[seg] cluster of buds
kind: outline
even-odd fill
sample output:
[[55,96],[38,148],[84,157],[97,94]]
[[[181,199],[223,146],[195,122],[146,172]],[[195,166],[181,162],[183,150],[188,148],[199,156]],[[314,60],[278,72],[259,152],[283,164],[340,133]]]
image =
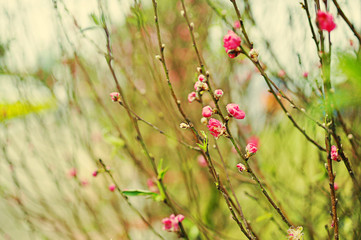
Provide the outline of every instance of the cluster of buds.
[[336,146],[332,145],[331,147],[331,151],[330,156],[331,154],[331,159],[338,162],[340,161],[338,153],[338,150]]
[[302,233],[303,227],[301,226],[296,227],[298,228],[291,227],[291,228],[287,230],[288,236],[288,240],[301,240],[303,239],[303,235],[305,234]]
[[[214,118],[210,118],[208,122],[207,126],[210,132],[213,136],[217,138],[222,135],[227,135],[227,130],[225,124],[218,120]],[[231,103],[226,106],[229,115],[230,116],[226,117],[226,121],[230,118],[228,117],[233,117],[237,119],[244,119],[245,115],[243,111],[239,109],[239,105]],[[201,120],[202,123],[205,124],[207,123],[207,118],[211,117],[213,114],[217,113],[217,109],[213,109],[209,106],[205,106],[202,110],[202,114],[203,118]],[[221,90],[222,92],[219,94],[223,95],[223,91]]]
[[176,216],[173,214],[168,218],[164,218],[162,221],[163,225],[163,230],[171,232],[171,231],[176,232],[180,231],[179,230],[179,223],[181,223],[184,219],[185,217],[183,215],[179,214]]
[[207,81],[206,77],[202,74],[200,74],[197,81],[194,85],[194,89],[196,90],[188,94],[188,102],[191,103],[199,98],[199,95],[202,95],[203,91],[207,91],[208,90],[208,86],[206,82]]
[[208,85],[207,85],[205,76],[201,74],[200,76],[199,74],[198,81],[194,84],[194,88],[196,92],[205,91],[209,90],[208,89]]

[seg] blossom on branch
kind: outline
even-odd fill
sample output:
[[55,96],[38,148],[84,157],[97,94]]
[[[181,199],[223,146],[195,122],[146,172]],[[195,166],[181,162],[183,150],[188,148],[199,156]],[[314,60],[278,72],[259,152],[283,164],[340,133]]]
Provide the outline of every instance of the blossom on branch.
[[179,231],[179,223],[181,223],[184,219],[185,217],[183,215],[179,214],[176,216],[173,214],[168,218],[164,218],[162,221],[163,225],[163,230],[165,230],[171,232],[171,231],[175,232]]
[[226,132],[226,128],[225,125],[218,120],[213,118],[212,117],[209,121],[207,126],[212,135],[216,137],[217,138],[222,135]]
[[334,21],[333,17],[331,13],[325,12],[319,10],[317,14],[317,21],[318,25],[321,30],[325,30],[329,32],[330,32],[336,28],[336,25]]
[[226,51],[230,58],[233,58],[239,55],[241,51],[240,44],[241,46],[241,39],[237,34],[230,30],[229,30],[227,35],[225,35],[223,39],[224,45],[223,45]]
[[244,111],[243,111],[239,109],[239,105],[237,104],[231,103],[226,106],[228,112],[230,116],[235,118],[238,119],[243,119],[245,118],[245,114]]

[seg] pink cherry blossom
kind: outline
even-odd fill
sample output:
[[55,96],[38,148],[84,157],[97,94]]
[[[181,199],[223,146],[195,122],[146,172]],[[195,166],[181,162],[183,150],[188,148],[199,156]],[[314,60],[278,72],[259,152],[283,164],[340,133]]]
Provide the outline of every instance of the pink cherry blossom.
[[336,146],[332,145],[331,148],[331,159],[335,161],[339,161],[338,158],[338,151]]
[[240,172],[242,172],[246,170],[246,167],[242,164],[240,163],[239,162],[236,166]]
[[231,103],[226,106],[226,107],[229,114],[231,116],[237,119],[244,119],[245,117],[245,113],[241,110],[239,109],[239,105],[237,104]]
[[194,84],[194,88],[197,92],[203,90],[208,90],[208,86],[207,83],[201,82],[202,81],[198,81]]
[[198,81],[203,82],[207,81],[206,80],[205,76],[202,74],[198,76]]
[[235,21],[233,26],[235,26],[233,27],[237,29],[241,28],[240,22],[238,21],[239,20]]
[[308,72],[304,72],[303,75],[304,78],[308,78],[309,73]]
[[222,124],[219,120],[212,118],[210,118],[207,126],[212,135],[216,137],[217,138],[226,132],[226,128],[224,124]]
[[213,109],[209,106],[205,106],[204,108],[203,106],[202,112],[202,116],[207,118],[212,116],[213,112]]
[[338,184],[336,183],[334,183],[334,189],[336,192],[339,188]]
[[239,55],[240,51],[241,39],[237,34],[230,30],[229,30],[227,35],[225,35],[223,39],[224,45],[223,45],[226,51],[230,58],[233,58]]
[[115,192],[114,191],[116,188],[115,184],[111,184],[109,187],[109,189],[111,192]]
[[179,231],[179,223],[181,223],[184,219],[185,217],[183,215],[179,214],[176,216],[173,214],[168,218],[164,218],[162,221],[163,225],[163,230],[169,231],[173,231],[175,232]]
[[162,220],[163,226],[163,230],[170,231],[171,231],[172,227],[172,223],[171,219],[167,218],[165,218]]
[[196,92],[192,92],[188,94],[188,102],[191,103],[196,99]]
[[251,154],[252,154],[256,153],[258,149],[257,150],[257,146],[253,143],[249,143],[248,145],[247,143],[246,150],[247,152]]
[[120,93],[116,92],[112,92],[111,94],[110,92],[111,100],[114,102],[116,102],[120,100]]
[[98,174],[98,170],[95,170],[92,174],[93,177],[96,177]]
[[335,29],[336,25],[334,21],[333,17],[331,13],[325,12],[319,10],[317,14],[317,22],[321,30],[325,30],[329,32],[330,32]]
[[259,138],[257,136],[253,136],[251,137],[247,140],[247,144],[253,143],[251,144],[254,144],[258,149],[259,143]]
[[223,96],[223,90],[219,89],[218,89],[214,91],[214,96],[217,100]]

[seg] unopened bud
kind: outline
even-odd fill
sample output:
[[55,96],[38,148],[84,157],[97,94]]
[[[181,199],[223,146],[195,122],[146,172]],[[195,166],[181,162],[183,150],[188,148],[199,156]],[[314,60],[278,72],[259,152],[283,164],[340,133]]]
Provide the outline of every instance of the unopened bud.
[[181,10],[180,12],[182,16],[185,16],[185,14],[184,10]]
[[252,61],[257,62],[258,60],[259,53],[258,52],[256,49],[251,49],[249,53],[249,57],[250,57]]
[[180,123],[180,128],[183,129],[189,129],[190,127],[188,124],[184,123]]
[[241,173],[248,170],[246,169],[248,168],[244,167],[246,166],[240,163],[239,162],[236,166]]
[[157,55],[154,57],[160,61],[162,61],[162,59],[160,55]]
[[190,24],[190,29],[193,30],[194,28],[194,23],[192,21]]
[[208,121],[206,117],[202,117],[201,119],[201,123],[204,125],[207,125]]

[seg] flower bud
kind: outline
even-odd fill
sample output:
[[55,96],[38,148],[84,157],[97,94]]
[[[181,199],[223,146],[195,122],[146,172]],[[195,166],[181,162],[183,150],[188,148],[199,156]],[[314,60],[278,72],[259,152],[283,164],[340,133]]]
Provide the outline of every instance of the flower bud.
[[226,106],[226,107],[229,114],[231,116],[237,119],[244,119],[245,117],[245,113],[241,110],[239,109],[239,105],[237,104],[231,103]]
[[249,143],[248,145],[247,143],[246,150],[246,157],[248,158],[256,153],[258,149],[257,150],[257,146],[253,143]]
[[249,53],[249,57],[250,57],[252,61],[256,62],[258,61],[258,57],[259,55],[258,50],[254,49],[251,49]]
[[198,76],[198,81],[203,82],[207,81],[206,80],[205,76],[202,74]]
[[201,119],[201,123],[204,125],[207,125],[208,121],[206,117],[202,117]]
[[114,191],[116,188],[115,184],[111,184],[109,187],[109,189],[111,192],[115,192]]
[[331,151],[330,156],[331,154],[331,159],[335,161],[340,161],[339,159],[338,150],[336,146],[332,145],[331,147]]
[[111,94],[110,92],[111,99],[113,102],[117,102],[120,101],[120,93],[116,92],[112,92]]
[[214,91],[214,96],[216,100],[219,100],[223,95],[223,90],[219,89],[218,89]]
[[186,123],[182,123],[184,122],[180,123],[180,128],[183,129],[188,129],[191,127]]
[[188,102],[191,103],[196,99],[196,92],[192,92],[188,94]]
[[244,167],[246,166],[240,163],[239,162],[236,166],[241,173],[245,171],[247,171],[246,167]]
[[213,109],[209,106],[205,106],[204,108],[203,106],[202,112],[202,116],[207,118],[212,116],[213,112]]

